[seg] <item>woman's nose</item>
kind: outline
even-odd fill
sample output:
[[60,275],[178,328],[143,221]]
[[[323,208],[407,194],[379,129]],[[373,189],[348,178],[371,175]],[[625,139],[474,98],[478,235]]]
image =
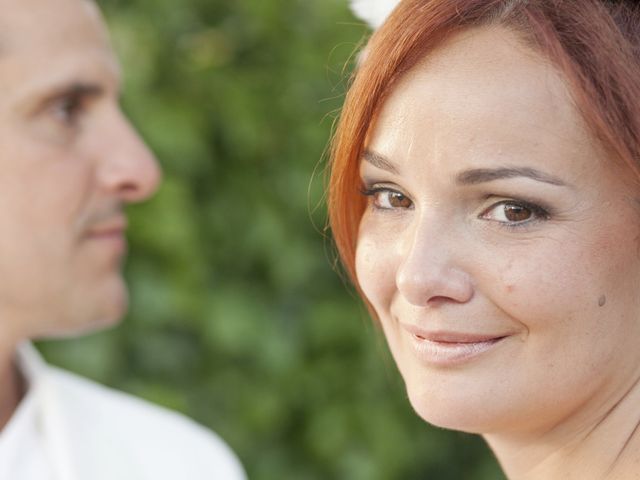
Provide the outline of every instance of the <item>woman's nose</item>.
[[396,285],[398,290],[410,304],[417,306],[429,306],[442,301],[447,302],[464,303],[469,301],[473,296],[473,284],[472,279],[459,262],[462,248],[462,239],[449,230],[426,220],[420,220],[413,228],[405,232],[406,236],[400,243],[400,261],[396,274]]

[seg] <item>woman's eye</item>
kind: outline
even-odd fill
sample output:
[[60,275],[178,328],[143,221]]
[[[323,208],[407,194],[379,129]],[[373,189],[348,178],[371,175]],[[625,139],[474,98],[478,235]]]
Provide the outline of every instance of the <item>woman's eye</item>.
[[542,207],[524,202],[510,201],[503,201],[492,206],[483,212],[480,217],[486,219],[510,225],[515,225],[522,224],[541,219],[548,218],[548,213]]
[[406,196],[398,191],[382,188],[378,188],[376,189],[371,189],[363,191],[364,195],[372,198],[373,207],[383,210],[404,209],[410,209],[413,205],[412,201]]

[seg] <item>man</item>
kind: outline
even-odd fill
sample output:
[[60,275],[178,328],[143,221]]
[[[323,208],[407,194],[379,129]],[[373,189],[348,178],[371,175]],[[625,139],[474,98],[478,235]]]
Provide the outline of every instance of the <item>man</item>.
[[76,334],[115,324],[127,308],[127,291],[119,270],[126,249],[124,205],[146,199],[155,191],[161,175],[154,158],[117,107],[121,76],[97,7],[89,0],[0,0],[0,265],[0,479],[77,480],[177,479],[237,479],[245,477],[234,456],[216,436],[182,417],[45,365],[26,341],[35,338]]

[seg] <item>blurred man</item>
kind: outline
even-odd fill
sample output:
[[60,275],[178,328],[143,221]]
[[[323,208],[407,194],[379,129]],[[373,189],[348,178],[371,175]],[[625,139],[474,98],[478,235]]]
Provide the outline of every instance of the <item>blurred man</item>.
[[243,478],[242,470],[228,448],[213,434],[178,415],[47,366],[26,341],[33,338],[72,335],[115,324],[127,308],[127,291],[119,270],[126,250],[124,205],[148,198],[157,187],[161,175],[154,158],[122,115],[118,105],[120,73],[97,7],[87,0],[0,0],[0,271],[0,479],[22,480],[233,479]]

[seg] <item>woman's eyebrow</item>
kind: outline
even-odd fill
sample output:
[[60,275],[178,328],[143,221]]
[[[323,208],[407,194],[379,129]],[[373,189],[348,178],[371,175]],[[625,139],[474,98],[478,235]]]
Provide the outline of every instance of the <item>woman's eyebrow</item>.
[[527,167],[500,167],[498,168],[483,168],[466,170],[455,176],[456,183],[463,185],[471,185],[493,181],[501,179],[506,179],[520,177],[529,178],[541,182],[557,186],[567,186],[565,182],[558,178],[535,169]]
[[[457,184],[466,185],[472,185],[489,182],[497,180],[521,177],[529,178],[541,182],[550,184],[556,186],[568,186],[564,181],[556,177],[530,167],[498,167],[496,168],[482,168],[465,170],[456,175],[455,179]],[[372,150],[367,149],[363,152],[362,159],[376,167],[394,174],[399,174],[399,170],[387,157]]]
[[362,158],[369,163],[376,167],[394,174],[399,174],[398,168],[386,157],[374,151],[366,149],[362,154]]

